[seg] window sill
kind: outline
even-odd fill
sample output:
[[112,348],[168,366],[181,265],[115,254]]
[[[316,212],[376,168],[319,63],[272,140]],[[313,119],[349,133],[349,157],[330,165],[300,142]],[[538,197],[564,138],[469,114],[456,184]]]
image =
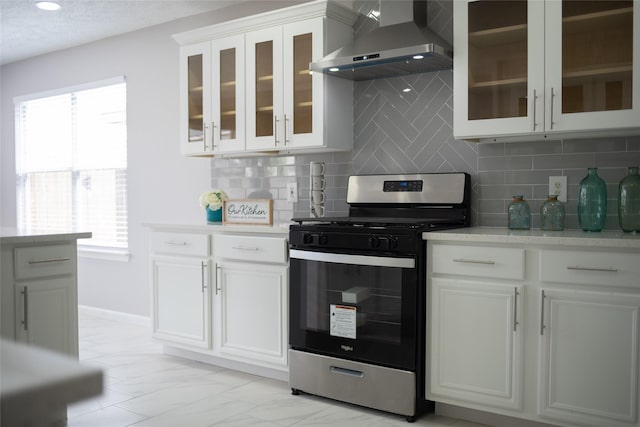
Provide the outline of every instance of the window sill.
[[96,247],[78,246],[78,257],[81,258],[102,260],[124,262],[129,262],[131,255],[126,249],[116,249]]

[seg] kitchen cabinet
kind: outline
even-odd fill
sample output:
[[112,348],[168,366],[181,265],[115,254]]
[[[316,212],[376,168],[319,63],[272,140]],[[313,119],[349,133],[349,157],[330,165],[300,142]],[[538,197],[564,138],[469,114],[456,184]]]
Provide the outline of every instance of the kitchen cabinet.
[[2,337],[77,357],[78,352],[77,269],[77,256],[76,239],[90,237],[91,233],[71,233],[37,236],[2,236],[2,280],[1,284],[2,300]]
[[581,425],[600,426],[625,426],[638,424],[638,375],[639,361],[638,332],[640,309],[640,285],[638,281],[640,270],[637,254],[585,252],[581,251],[571,253],[544,249],[541,253],[541,300],[539,394],[539,412],[542,417]]
[[522,358],[523,338],[522,319],[524,260],[524,250],[507,250],[500,248],[483,249],[460,246],[432,245],[433,268],[427,299],[431,315],[429,360],[431,373],[429,387],[429,398],[461,400],[486,405],[520,410],[522,403]]
[[210,237],[205,234],[197,234],[157,231],[152,233],[151,241],[152,289],[152,317],[153,337],[164,342],[207,349],[211,348],[211,299],[210,292],[211,278]]
[[211,84],[212,80],[211,71],[211,45],[207,42],[181,47],[180,52],[180,59],[179,66],[180,82],[179,91],[180,95],[179,102],[180,114],[179,118],[180,140],[180,147],[183,155],[194,155],[205,154],[211,151],[210,134],[213,130],[209,127],[211,122]]
[[540,139],[558,137],[626,134],[640,132],[637,119],[640,115],[640,71],[638,65],[638,50],[632,47],[640,44],[640,2],[636,0],[608,2],[546,0],[542,1],[500,1],[454,2],[454,136],[459,139],[470,139],[479,141]]
[[[309,73],[308,64],[343,45],[352,38],[352,27],[357,15],[333,2],[315,1],[275,11],[222,23],[173,36],[181,45],[181,133],[194,141],[187,147],[184,142],[182,153],[186,155],[237,156],[350,150],[353,144],[352,127],[352,82],[318,73]],[[191,84],[188,64],[192,56],[211,62],[198,67],[199,63],[194,59],[197,71],[203,75],[204,84],[200,85],[199,73]],[[187,102],[191,92],[195,92],[194,103]]]
[[222,356],[242,361],[263,364],[269,367],[287,367],[288,331],[288,274],[287,241],[285,237],[259,237],[236,235],[219,235],[214,237],[214,252],[216,256],[216,270],[217,278],[216,293],[218,305],[219,343],[219,351]]
[[[640,324],[640,266],[637,261],[640,254],[640,241],[616,240],[577,231],[557,233],[557,238],[534,231],[519,234],[491,231],[486,235],[451,232],[429,233],[428,250],[427,295],[430,310],[427,317],[427,398],[437,402],[512,417],[562,426],[640,426],[638,410],[640,399],[638,394],[640,361],[638,328]],[[443,414],[456,416],[455,410]]]

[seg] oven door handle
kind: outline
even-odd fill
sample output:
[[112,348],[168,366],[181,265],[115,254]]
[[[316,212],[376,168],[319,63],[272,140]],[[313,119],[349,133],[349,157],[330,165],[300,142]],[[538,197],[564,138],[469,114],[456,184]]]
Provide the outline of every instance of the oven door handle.
[[290,252],[290,259],[296,259],[346,264],[357,265],[406,268],[412,269],[416,267],[416,263],[414,258],[402,258],[386,257],[359,255],[342,254],[308,251],[291,249]]

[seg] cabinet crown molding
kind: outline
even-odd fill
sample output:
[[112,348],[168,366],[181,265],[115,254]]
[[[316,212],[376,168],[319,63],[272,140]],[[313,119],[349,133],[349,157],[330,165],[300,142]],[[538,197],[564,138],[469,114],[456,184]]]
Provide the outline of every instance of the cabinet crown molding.
[[327,17],[352,27],[358,17],[357,13],[334,2],[323,0],[316,0],[307,3],[228,21],[176,34],[172,36],[177,43],[181,45],[203,42],[279,25],[320,17]]

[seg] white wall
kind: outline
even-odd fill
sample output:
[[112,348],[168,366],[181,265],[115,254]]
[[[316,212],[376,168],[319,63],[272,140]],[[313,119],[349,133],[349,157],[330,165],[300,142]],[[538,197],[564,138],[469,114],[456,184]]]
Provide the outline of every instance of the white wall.
[[0,226],[16,225],[15,184],[14,118],[13,97],[124,75],[127,80],[129,217],[129,246],[131,257],[129,262],[109,261],[79,258],[79,304],[139,315],[148,316],[150,304],[150,271],[148,253],[148,231],[142,224],[146,222],[167,223],[200,223],[205,221],[204,212],[198,204],[198,196],[210,186],[210,161],[202,158],[185,158],[180,155],[178,143],[178,46],[170,36],[175,33],[294,4],[292,1],[270,2],[261,1],[242,4],[218,11],[182,19],[147,29],[6,65],[0,68],[0,118]]

